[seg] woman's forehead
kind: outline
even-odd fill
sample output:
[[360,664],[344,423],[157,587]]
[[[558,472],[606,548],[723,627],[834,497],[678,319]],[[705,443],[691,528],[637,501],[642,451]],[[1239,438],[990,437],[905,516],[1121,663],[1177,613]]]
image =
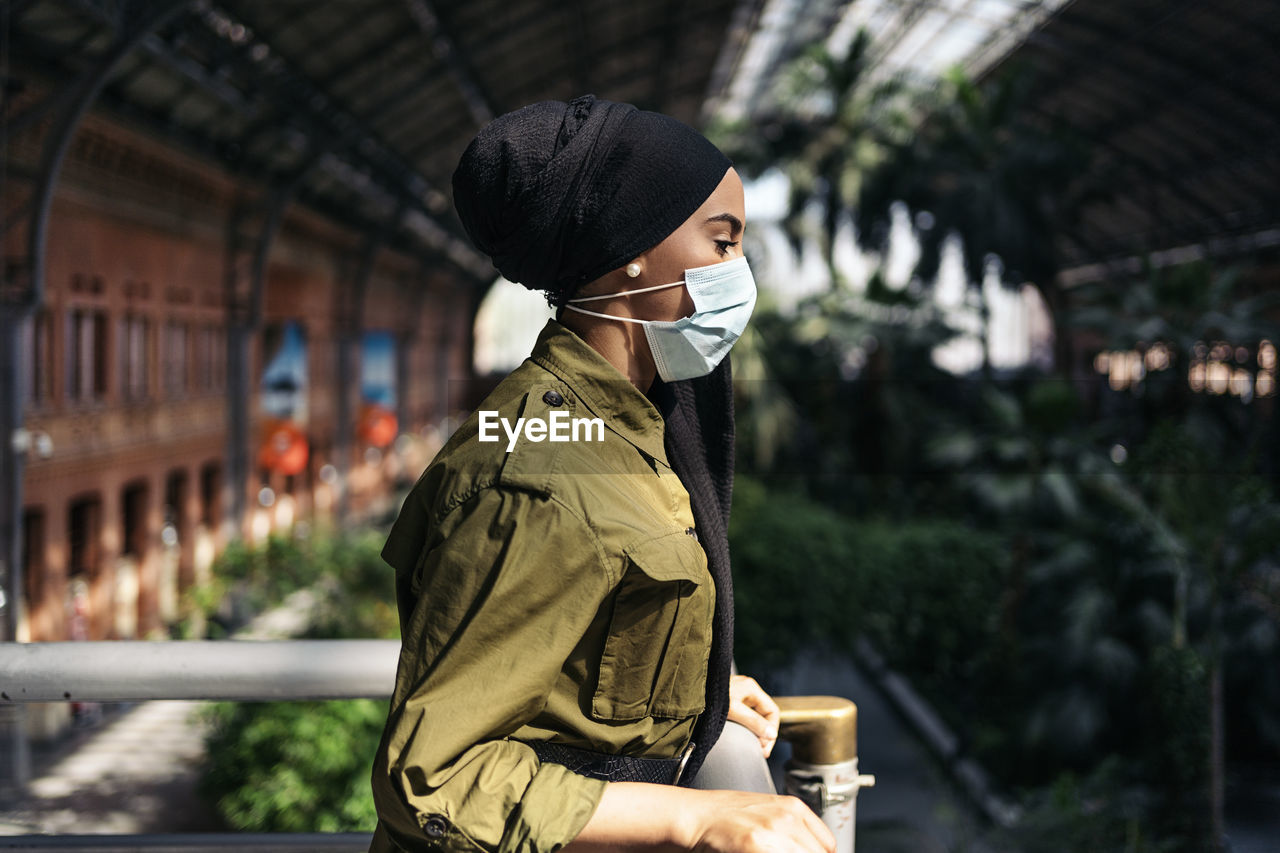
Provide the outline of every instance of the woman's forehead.
[[745,220],[745,195],[743,185],[735,170],[730,168],[721,181],[691,218],[703,222],[718,221],[721,216],[727,214],[737,220],[740,226]]

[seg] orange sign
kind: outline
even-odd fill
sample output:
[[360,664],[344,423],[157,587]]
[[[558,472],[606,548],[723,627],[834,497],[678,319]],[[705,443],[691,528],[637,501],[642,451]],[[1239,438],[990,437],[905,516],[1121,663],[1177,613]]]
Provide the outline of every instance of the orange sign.
[[264,431],[264,438],[258,454],[258,463],[260,467],[269,469],[287,476],[301,473],[306,467],[309,456],[309,446],[305,435],[299,426],[291,420],[273,419],[267,422]]
[[380,448],[385,448],[393,442],[398,433],[398,423],[395,414],[387,407],[372,403],[367,403],[362,407],[360,417],[356,429],[357,436],[370,445]]

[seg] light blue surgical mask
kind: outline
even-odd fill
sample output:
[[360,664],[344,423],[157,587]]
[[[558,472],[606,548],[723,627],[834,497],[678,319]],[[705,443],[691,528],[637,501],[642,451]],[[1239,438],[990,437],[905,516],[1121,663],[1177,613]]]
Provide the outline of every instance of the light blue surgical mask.
[[[606,319],[643,325],[659,377],[666,383],[706,376],[720,363],[741,335],[751,315],[756,299],[756,286],[746,257],[734,259],[702,267],[686,270],[684,280],[625,292],[571,299],[565,307],[569,310]],[[644,320],[611,315],[580,308],[573,304],[634,295],[682,285],[686,287],[694,304],[693,315],[673,321]]]

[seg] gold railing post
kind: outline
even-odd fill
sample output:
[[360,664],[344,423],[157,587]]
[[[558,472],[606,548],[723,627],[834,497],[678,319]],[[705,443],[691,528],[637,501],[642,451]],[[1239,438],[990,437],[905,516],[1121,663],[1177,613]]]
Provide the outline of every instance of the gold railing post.
[[837,853],[853,853],[855,836],[856,798],[859,789],[875,785],[875,776],[859,774],[857,755],[857,707],[851,700],[831,696],[792,696],[775,698],[781,710],[780,737],[792,745],[792,756],[786,766],[785,792],[803,799],[821,817],[837,838]]

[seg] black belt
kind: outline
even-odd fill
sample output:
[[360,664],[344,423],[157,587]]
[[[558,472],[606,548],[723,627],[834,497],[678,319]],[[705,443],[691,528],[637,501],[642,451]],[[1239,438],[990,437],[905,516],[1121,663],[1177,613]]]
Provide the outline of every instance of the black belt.
[[692,744],[677,758],[667,759],[614,755],[576,748],[545,741],[523,741],[533,749],[540,761],[559,764],[580,775],[612,782],[644,782],[673,785],[677,783],[692,751]]

